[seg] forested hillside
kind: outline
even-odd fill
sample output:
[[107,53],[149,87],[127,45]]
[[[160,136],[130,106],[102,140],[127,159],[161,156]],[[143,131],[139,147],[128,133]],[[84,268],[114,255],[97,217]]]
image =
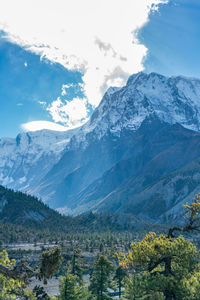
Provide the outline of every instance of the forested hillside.
[[[41,299],[80,300],[109,300],[122,298],[124,300],[146,299],[155,300],[198,300],[200,295],[199,272],[200,267],[199,260],[198,240],[192,241],[192,232],[198,234],[200,227],[199,221],[200,207],[200,193],[194,199],[191,205],[185,204],[185,224],[181,226],[170,227],[167,232],[158,234],[154,232],[150,232],[143,237],[138,235],[122,234],[115,235],[110,233],[100,234],[71,235],[71,240],[66,240],[67,236],[57,245],[53,245],[49,248],[44,250],[34,263],[30,260],[23,260],[23,255],[19,260],[19,252],[17,262],[9,257],[8,253],[4,250],[0,254],[0,276],[2,284],[0,290],[0,299],[37,300]],[[53,278],[59,278],[59,288],[55,297],[48,295],[48,281]],[[33,288],[27,288],[30,281],[36,282]],[[33,255],[33,251],[25,252],[29,253]],[[37,251],[35,247],[35,259]],[[13,256],[14,252],[8,252]]]
[[130,231],[135,229],[141,231],[148,231],[150,228],[159,227],[146,223],[139,218],[132,214],[109,214],[105,213],[97,214],[92,213],[80,215],[76,217],[68,216],[64,216],[52,209],[36,198],[21,192],[15,192],[0,185],[0,231],[1,243],[5,242],[30,241],[42,239],[58,239],[66,234],[87,233],[99,232],[99,233],[108,231],[112,232],[121,231]]

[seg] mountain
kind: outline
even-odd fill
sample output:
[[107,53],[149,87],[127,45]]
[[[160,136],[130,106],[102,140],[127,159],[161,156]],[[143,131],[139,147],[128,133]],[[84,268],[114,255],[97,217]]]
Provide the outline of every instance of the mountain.
[[[200,80],[181,76],[175,77],[167,77],[154,73],[146,74],[142,72],[131,76],[123,88],[110,88],[88,122],[74,131],[62,133],[43,132],[44,135],[50,135],[48,147],[43,147],[43,140],[40,132],[31,133],[31,146],[22,147],[20,148],[17,141],[4,140],[0,144],[0,158],[4,152],[3,158],[0,163],[0,170],[1,182],[17,189],[23,190],[40,197],[52,207],[64,212],[69,212],[75,214],[91,211],[105,211],[115,213],[132,213],[147,221],[156,222],[168,222],[175,219],[185,200],[192,199],[194,194],[200,189],[198,173],[200,171],[198,162],[200,157]],[[30,132],[22,134],[28,145]],[[12,149],[12,158],[7,149]],[[188,170],[185,174],[183,170]],[[52,151],[48,150],[52,147]]]
[[[200,134],[186,129],[178,124],[170,125],[166,123],[162,123],[157,119],[147,119],[141,126],[137,132],[131,137],[134,142],[132,146],[133,152],[128,158],[125,158],[114,165],[100,177],[70,200],[72,209],[78,212],[86,210],[115,212],[132,213],[150,222],[154,222],[159,219],[164,221],[162,215],[183,199],[185,201],[193,198],[194,191],[198,192],[199,185],[200,165],[193,161],[199,157],[200,147]],[[186,177],[182,171],[182,168],[189,163],[190,167]],[[166,174],[169,177],[166,185]],[[194,183],[191,184],[192,178]],[[139,151],[142,147],[142,152]],[[194,167],[196,168],[194,174]]]
[[74,132],[73,130],[64,132],[56,132],[49,130],[40,130],[42,131],[23,133],[19,134],[16,139],[8,138],[0,138],[0,184],[19,190],[33,189],[48,172],[56,162],[58,162],[67,143],[70,139]]

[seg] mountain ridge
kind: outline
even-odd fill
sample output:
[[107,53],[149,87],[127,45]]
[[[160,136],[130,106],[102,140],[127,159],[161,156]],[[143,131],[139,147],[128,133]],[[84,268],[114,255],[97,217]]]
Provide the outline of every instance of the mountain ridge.
[[[152,216],[153,207],[149,206],[149,211],[144,209],[140,213],[133,203],[137,191],[132,192],[132,198],[128,200],[134,185],[139,186],[137,180],[145,181],[148,173],[149,178],[154,176],[156,181],[171,172],[175,172],[200,157],[199,145],[200,117],[200,80],[181,76],[168,77],[155,73],[148,74],[141,72],[129,77],[126,86],[119,88],[110,88],[105,94],[100,104],[96,109],[88,122],[74,131],[61,133],[66,136],[59,139],[63,147],[58,156],[54,150],[51,157],[40,149],[37,151],[45,155],[40,158],[47,163],[43,165],[44,172],[37,179],[38,173],[34,169],[25,163],[23,170],[17,169],[16,175],[18,188],[40,197],[52,207],[71,213],[84,212],[92,210],[98,211],[99,207],[95,201],[100,190],[102,191],[98,201],[101,205],[105,202],[104,209],[108,209],[111,202],[117,206],[122,201],[122,207],[132,208],[145,219],[155,222],[160,218],[164,220],[163,214],[168,210],[167,203],[162,202],[164,206]],[[6,164],[0,163],[0,179],[8,177],[8,181],[12,188],[12,182],[9,182],[9,177],[12,172]],[[19,185],[19,181],[23,176],[18,174],[31,169],[35,178],[28,178],[29,187],[23,182]],[[119,192],[115,199],[117,183],[126,186],[128,192]],[[148,204],[155,203],[156,193],[146,200]],[[51,145],[57,150],[56,133]],[[109,181],[114,190],[104,188]],[[90,201],[87,195],[91,189],[93,185],[94,194],[90,194]],[[0,142],[0,156],[3,147]],[[36,166],[40,166],[40,160],[37,160]],[[110,179],[105,181],[109,173]],[[97,181],[99,189],[95,188]],[[116,169],[121,165],[120,171]],[[131,165],[134,170],[129,170]],[[144,207],[141,202],[140,208]]]

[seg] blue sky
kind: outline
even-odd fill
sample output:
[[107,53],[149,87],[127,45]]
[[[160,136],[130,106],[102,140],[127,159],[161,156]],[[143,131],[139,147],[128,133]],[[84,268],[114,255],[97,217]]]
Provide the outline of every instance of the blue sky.
[[14,136],[21,131],[20,125],[24,123],[39,120],[53,121],[50,115],[46,110],[45,111],[43,102],[51,103],[60,93],[63,83],[77,83],[81,81],[81,73],[69,71],[60,64],[50,64],[49,62],[41,61],[39,55],[35,55],[25,50],[19,46],[8,42],[2,38],[0,40],[0,118],[1,122],[0,131],[0,136]]
[[149,54],[148,54],[144,64],[146,72],[150,72],[153,71],[161,73],[165,75],[184,75],[198,77],[200,78],[200,4],[200,0],[175,0],[164,6],[161,6],[158,14],[153,14],[150,18],[150,22],[140,31],[139,38],[145,44],[149,50]]
[[[79,33],[82,22],[82,14],[77,26],[73,19],[68,23],[62,22],[57,25],[51,22],[52,15],[55,10],[57,15],[61,13],[54,0],[50,1],[53,6],[48,8],[50,17],[46,16],[46,28],[42,23],[43,13],[41,13],[41,26],[35,29],[34,17],[31,24],[31,16],[38,7],[34,1],[30,17],[28,7],[23,8],[27,14],[25,21],[21,15],[22,24],[17,24],[19,14],[12,24],[13,16],[9,16],[9,11],[6,6],[1,9],[0,18],[0,122],[0,137],[5,136],[14,137],[25,128],[35,130],[33,121],[48,121],[70,128],[78,126],[85,122],[98,104],[105,90],[111,85],[116,85],[120,86],[124,84],[129,74],[134,73],[143,69],[148,72],[156,72],[168,75],[175,75],[179,74],[196,77],[200,77],[200,0],[172,0],[167,4],[160,4],[157,11],[148,10],[144,0],[136,0],[131,12],[128,6],[124,12],[120,26],[119,21],[123,6],[117,6],[114,12],[112,6],[106,5],[101,7],[104,18],[105,27],[101,28],[97,25],[102,24],[102,16],[92,28],[90,23],[83,26],[83,32]],[[136,39],[135,43],[131,43],[129,32],[139,29],[138,35],[133,33],[133,40]],[[71,24],[71,36],[66,32]],[[113,28],[109,23],[113,16]],[[88,10],[88,7],[82,7],[83,12]],[[104,15],[105,7],[109,11]],[[128,4],[133,5],[131,1],[127,0]],[[23,0],[18,1],[24,6]],[[99,17],[93,11],[95,18]],[[61,0],[60,5],[66,3]],[[122,43],[122,37],[124,41],[124,49]],[[8,19],[3,19],[6,14]],[[95,22],[92,15],[91,20]]]

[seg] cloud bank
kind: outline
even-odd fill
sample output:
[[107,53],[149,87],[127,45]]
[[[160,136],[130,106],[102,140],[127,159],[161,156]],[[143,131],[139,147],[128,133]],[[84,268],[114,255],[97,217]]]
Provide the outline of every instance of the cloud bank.
[[21,125],[21,128],[25,131],[36,131],[44,129],[52,130],[57,131],[66,131],[67,129],[67,128],[63,126],[52,122],[46,121],[33,121],[31,122],[25,123]]
[[[51,114],[54,121],[62,123],[69,127],[74,126],[73,122],[79,119],[80,123],[87,118],[87,106],[88,104],[95,108],[99,103],[104,93],[109,86],[120,86],[124,85],[129,75],[143,70],[143,60],[147,53],[147,48],[138,41],[137,36],[138,30],[148,22],[148,18],[151,11],[158,10],[160,4],[168,3],[168,0],[77,0],[20,0],[16,1],[10,0],[3,0],[0,4],[0,30],[6,32],[7,38],[28,50],[40,55],[42,59],[46,59],[52,63],[57,62],[61,64],[66,68],[70,70],[79,70],[83,75],[83,95],[81,104],[81,98],[74,97],[74,104],[67,104],[68,99],[61,103],[59,99],[55,100],[48,109]],[[73,114],[75,117],[67,118],[68,114]],[[79,105],[82,112],[78,112],[77,108]]]

